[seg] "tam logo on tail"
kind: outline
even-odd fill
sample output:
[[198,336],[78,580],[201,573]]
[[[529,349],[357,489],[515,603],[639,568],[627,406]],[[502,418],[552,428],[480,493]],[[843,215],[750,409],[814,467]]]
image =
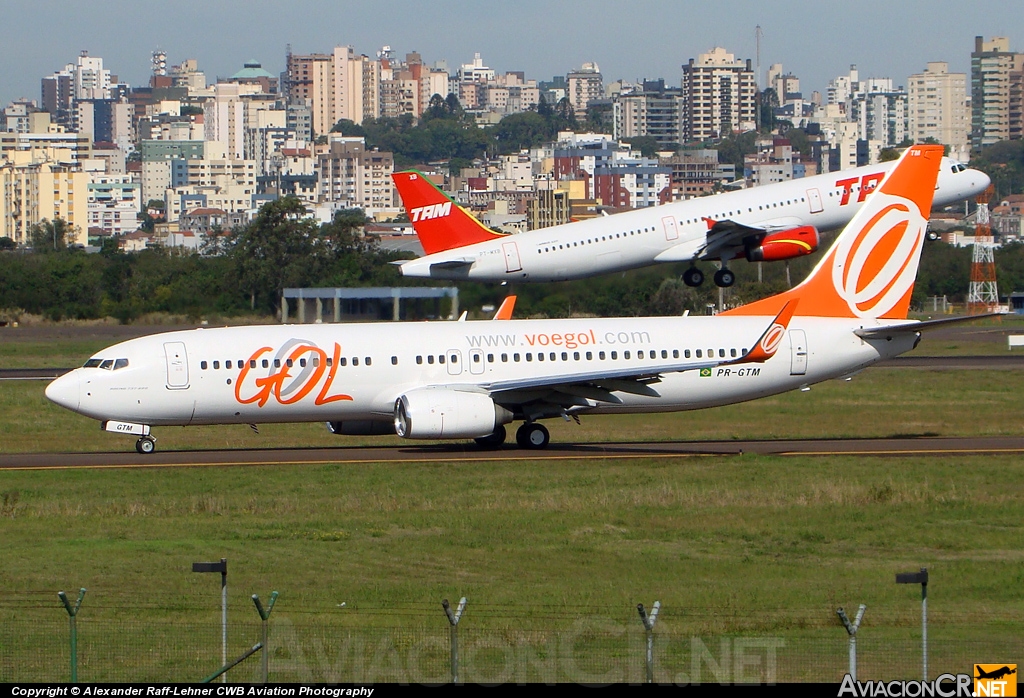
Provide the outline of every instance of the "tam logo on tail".
[[452,208],[452,201],[419,207],[414,208],[409,211],[410,218],[413,223],[423,220],[438,218],[450,215]]

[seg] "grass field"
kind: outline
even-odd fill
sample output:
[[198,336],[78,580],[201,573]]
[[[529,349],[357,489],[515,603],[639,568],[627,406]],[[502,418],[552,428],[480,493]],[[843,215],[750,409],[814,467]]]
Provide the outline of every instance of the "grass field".
[[[693,680],[690,642],[697,638],[721,661],[725,644],[746,639],[781,641],[779,679],[839,680],[845,661],[846,636],[835,617],[836,606],[869,605],[860,639],[863,677],[915,677],[920,629],[920,591],[894,585],[894,573],[928,567],[933,668],[961,672],[969,661],[1016,661],[1024,652],[1017,621],[1024,613],[1024,461],[1016,456],[952,458],[762,457],[748,455],[665,460],[388,464],[0,472],[0,681],[52,680],[66,677],[66,618],[55,591],[89,588],[79,621],[84,680],[192,680],[212,671],[219,656],[217,579],[189,572],[192,561],[229,558],[232,655],[250,646],[258,634],[249,595],[282,592],[271,623],[277,633],[272,670],[280,680],[445,680],[447,629],[439,599],[471,599],[461,630],[470,680],[520,679],[501,673],[503,652],[515,653],[515,667],[532,667],[523,680],[642,680],[643,638],[634,605],[660,600],[658,681]],[[553,439],[561,441],[846,437],[1023,433],[1024,396],[1020,372],[870,369],[852,379],[741,405],[689,413],[586,418],[581,426],[551,421]],[[1,381],[0,449],[4,452],[131,450],[131,440],[99,432],[96,423],[53,406],[42,396],[44,381]],[[338,446],[394,441],[381,438],[333,437],[320,425],[264,425],[256,436],[246,426],[157,429],[160,449]],[[51,341],[48,349],[2,345],[1,357],[41,367],[82,348]],[[975,345],[999,342],[952,337],[948,352],[979,353]],[[380,658],[383,646],[397,652],[399,669]],[[536,668],[550,656],[559,659],[552,675]],[[572,665],[566,670],[559,643],[569,642]],[[252,679],[251,666],[234,676]]]
[[[3,477],[5,553],[1,573],[0,636],[24,626],[26,617],[56,624],[63,616],[54,591],[88,587],[80,624],[134,620],[139,625],[204,619],[216,628],[217,580],[188,572],[191,561],[229,558],[231,604],[238,623],[255,619],[248,595],[282,591],[275,619],[300,630],[310,623],[351,633],[383,627],[445,630],[439,599],[469,597],[465,628],[494,633],[569,629],[582,618],[604,626],[631,628],[635,603],[663,602],[662,632],[713,638],[737,634],[786,638],[794,648],[803,640],[843,638],[834,616],[835,606],[869,604],[861,641],[912,644],[919,631],[918,591],[893,584],[894,572],[929,567],[932,638],[935,645],[982,641],[1019,652],[1024,574],[1024,465],[1015,457],[908,459],[739,457],[605,462],[335,465],[302,467],[170,469],[155,471],[4,472]],[[94,625],[93,641],[117,625]],[[253,635],[235,638],[239,652]]]

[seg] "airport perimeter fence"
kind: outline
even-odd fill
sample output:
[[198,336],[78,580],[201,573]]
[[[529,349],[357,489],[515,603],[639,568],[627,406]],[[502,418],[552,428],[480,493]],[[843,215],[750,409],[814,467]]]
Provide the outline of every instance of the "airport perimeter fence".
[[[436,619],[387,617],[385,625],[347,620],[342,614],[276,612],[269,622],[269,681],[276,682],[437,684],[452,681],[451,627],[438,606]],[[479,628],[465,616],[457,627],[458,681],[469,683],[644,683],[647,679],[647,631],[636,614],[615,619],[583,617],[551,629]],[[848,637],[841,626],[771,632],[724,634],[693,634],[662,617],[651,631],[652,680],[662,684],[840,682],[848,669]],[[219,616],[184,614],[188,618],[91,617],[83,611],[77,619],[77,677],[80,682],[197,682],[220,668],[222,634]],[[62,609],[21,611],[0,609],[0,682],[66,682],[70,676],[69,620]],[[929,678],[944,673],[971,673],[974,663],[1018,661],[1024,654],[1024,641],[1002,624],[987,635],[984,628],[972,628],[966,640],[962,628],[934,627],[929,634]],[[857,678],[861,680],[921,679],[922,651],[919,629],[863,627],[857,637]],[[262,639],[260,618],[253,612],[252,618],[230,617],[227,657],[236,658]],[[230,682],[260,682],[262,677],[260,652],[228,672]]]

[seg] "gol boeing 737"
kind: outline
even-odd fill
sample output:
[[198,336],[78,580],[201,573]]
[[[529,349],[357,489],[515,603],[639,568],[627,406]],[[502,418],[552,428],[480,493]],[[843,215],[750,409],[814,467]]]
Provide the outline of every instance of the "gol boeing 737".
[[[718,286],[729,287],[736,279],[728,265],[731,260],[778,261],[808,255],[818,249],[818,231],[837,229],[848,223],[891,169],[892,163],[873,165],[534,230],[512,236],[493,233],[420,174],[410,171],[392,175],[426,255],[400,264],[404,276],[457,280],[539,282],[575,279],[666,262],[717,260],[723,262],[713,279]],[[990,183],[988,176],[950,159],[942,159],[933,205],[948,205],[983,192]],[[703,271],[692,265],[682,276],[690,287],[703,284]]]
[[323,421],[337,434],[393,434],[412,439],[475,439],[483,446],[498,447],[506,438],[505,424],[522,419],[516,439],[523,448],[543,448],[550,438],[540,419],[588,414],[687,410],[741,402],[840,377],[914,348],[923,329],[949,320],[920,323],[906,320],[942,154],[941,146],[911,146],[803,283],[788,291],[712,317],[571,319],[464,322],[294,325],[203,329],[165,333],[131,340],[107,348],[47,386],[46,396],[59,405],[102,422],[106,431],[138,435],[137,449],[145,454],[155,449],[151,426]]

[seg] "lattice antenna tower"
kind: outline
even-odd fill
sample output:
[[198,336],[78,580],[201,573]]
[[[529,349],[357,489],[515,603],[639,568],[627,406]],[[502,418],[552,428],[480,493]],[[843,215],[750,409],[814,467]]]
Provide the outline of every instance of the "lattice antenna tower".
[[994,259],[994,239],[991,232],[989,212],[989,202],[994,189],[990,187],[976,198],[978,206],[976,220],[970,283],[967,302],[968,315],[984,314],[998,311],[999,302]]

